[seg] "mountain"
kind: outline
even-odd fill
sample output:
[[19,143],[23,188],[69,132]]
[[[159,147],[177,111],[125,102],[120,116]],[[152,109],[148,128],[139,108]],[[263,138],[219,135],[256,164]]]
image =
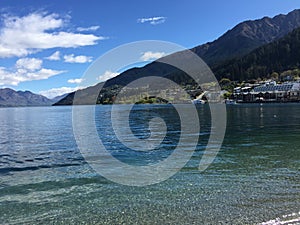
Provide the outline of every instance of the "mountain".
[[266,17],[261,19],[252,21],[251,20],[243,22],[239,24],[216,40],[196,47],[191,50],[201,57],[204,61],[210,65],[216,64],[221,61],[244,55],[248,53],[258,47],[276,40],[284,36],[296,28],[300,27],[300,10],[295,10],[285,15],[280,14],[272,18]]
[[66,97],[69,93],[65,93],[67,94],[63,94],[50,99],[53,103],[57,102]]
[[49,105],[53,104],[53,101],[41,95],[35,94],[29,91],[16,91],[9,88],[3,88],[5,89],[0,89],[0,106],[42,106]]
[[[223,75],[227,76],[220,68],[225,64],[227,65],[230,60],[236,60],[236,58],[245,56],[255,49],[272,42],[278,40],[300,26],[300,10],[295,10],[286,15],[279,15],[272,18],[267,17],[257,20],[242,22],[216,40],[193,48],[191,50],[201,57],[213,70],[218,72],[218,78],[221,79]],[[184,86],[191,83],[190,78],[184,73],[178,69],[169,65],[168,65],[155,61],[141,68],[132,68],[105,82],[104,86],[105,88],[102,94],[101,93],[102,98],[98,97],[98,103],[111,102],[112,97],[118,93],[122,86],[124,86],[138,78],[150,76],[158,76],[165,77],[174,81],[179,84]],[[82,97],[81,104],[88,103],[91,99],[88,94],[93,88],[92,89],[88,88],[80,91]],[[74,93],[71,93],[60,101],[54,105],[68,105],[72,104]],[[184,57],[184,52],[179,52],[164,57]],[[234,77],[235,79],[239,79],[238,77]],[[104,99],[110,99],[108,101]]]
[[215,75],[219,78],[224,77],[228,78],[232,80],[240,80],[240,81],[260,78],[263,77],[271,77],[272,72],[276,72],[280,73],[288,70],[295,69],[294,73],[298,73],[297,71],[300,67],[300,29],[299,27],[282,38],[278,40],[260,47],[254,50],[248,54],[244,56],[229,60],[213,68]]

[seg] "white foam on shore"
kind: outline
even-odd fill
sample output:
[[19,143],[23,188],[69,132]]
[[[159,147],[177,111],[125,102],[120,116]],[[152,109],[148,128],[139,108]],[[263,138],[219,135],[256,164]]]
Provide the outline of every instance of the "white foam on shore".
[[293,213],[285,215],[282,216],[272,220],[265,222],[264,222],[258,225],[293,225],[300,224],[300,212],[296,213]]

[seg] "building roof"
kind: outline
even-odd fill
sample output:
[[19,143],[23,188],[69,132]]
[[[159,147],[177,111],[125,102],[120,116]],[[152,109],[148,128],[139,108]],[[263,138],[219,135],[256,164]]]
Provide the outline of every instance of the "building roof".
[[294,85],[293,83],[284,83],[286,84],[274,85],[265,85],[256,87],[252,90],[255,92],[273,92],[277,91],[279,92],[283,91],[281,92],[286,92],[292,90]]

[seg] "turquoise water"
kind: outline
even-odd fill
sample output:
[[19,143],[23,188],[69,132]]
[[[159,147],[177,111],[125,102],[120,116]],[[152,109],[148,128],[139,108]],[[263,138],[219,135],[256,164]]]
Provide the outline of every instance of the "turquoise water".
[[[233,105],[227,107],[227,129],[223,145],[213,164],[203,172],[198,172],[198,166],[209,135],[210,119],[209,108],[205,106],[198,107],[201,125],[200,139],[195,153],[187,165],[171,178],[161,183],[144,187],[131,187],[114,183],[97,174],[84,160],[76,144],[72,128],[72,107],[62,107],[0,108],[0,224],[7,224],[260,224],[269,220],[268,224],[275,224],[276,220],[298,220],[300,216],[300,105],[294,104],[272,105]],[[111,106],[96,106],[97,130],[105,145],[117,159],[130,164],[143,165],[157,162],[169,156],[178,141],[180,134],[180,126],[178,116],[171,106],[156,106],[142,105],[133,109],[130,120],[133,132],[140,138],[145,138],[149,134],[146,121],[158,115],[165,119],[168,129],[168,134],[158,150],[146,152],[130,151],[115,138],[109,122]]]

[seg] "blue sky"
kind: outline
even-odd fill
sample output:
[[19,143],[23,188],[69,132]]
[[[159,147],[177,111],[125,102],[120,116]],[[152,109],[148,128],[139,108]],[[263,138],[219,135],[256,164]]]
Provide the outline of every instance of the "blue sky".
[[[135,0],[121,1],[112,0],[108,1],[96,0],[54,0],[50,1],[40,0],[0,0],[0,87],[8,87],[18,90],[29,90],[37,93],[41,93],[49,97],[72,91],[81,85],[81,77],[91,63],[106,52],[123,44],[144,40],[159,40],[171,42],[189,48],[214,40],[240,22],[251,19],[257,19],[267,16],[272,17],[280,13],[285,14],[300,7],[300,2],[296,0],[230,0],[226,1],[216,0],[208,0],[139,1]],[[160,57],[162,53],[149,50],[145,55],[141,55],[141,61],[148,61]],[[117,74],[117,71],[107,71],[99,76],[99,82]]]

